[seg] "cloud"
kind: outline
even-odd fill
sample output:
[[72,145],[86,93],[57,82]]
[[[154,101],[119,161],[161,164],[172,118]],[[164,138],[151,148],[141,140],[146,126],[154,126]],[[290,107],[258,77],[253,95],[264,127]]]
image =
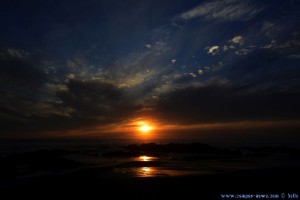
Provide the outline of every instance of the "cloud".
[[196,7],[181,14],[180,14],[179,18],[185,20],[190,20],[196,18],[203,17],[208,20],[229,21],[246,21],[252,18],[264,9],[262,8],[252,4],[252,1],[228,0],[220,1],[214,0],[216,1],[211,1],[204,3],[201,4]]
[[151,49],[152,45],[150,44],[145,44],[145,47],[149,49]]
[[107,66],[102,66],[92,63],[86,58],[82,56],[67,59],[65,64],[62,68],[56,67],[53,63],[38,56],[34,56],[24,51],[16,49],[10,49],[0,52],[0,82],[2,86],[0,89],[1,93],[0,104],[0,127],[9,132],[15,130],[43,132],[43,130],[57,130],[76,129],[89,126],[92,127],[101,124],[106,124],[118,122],[136,115],[152,98],[155,88],[159,87],[165,80],[160,80],[161,74],[168,69],[168,65],[172,66],[170,61],[173,57],[164,58],[170,49],[166,43],[162,40],[154,43],[149,50],[135,52],[118,59]]
[[203,70],[199,69],[198,72],[199,75],[203,75],[204,71],[203,73]]
[[2,111],[2,116],[11,115],[15,115],[19,117],[17,118],[36,116],[40,116],[37,114],[38,106],[37,102],[43,101],[43,96],[51,97],[51,92],[47,88],[48,83],[54,82],[54,78],[49,76],[56,72],[50,71],[48,63],[43,62],[43,60],[22,50],[14,49],[8,49],[0,52],[0,79],[1,89],[0,87],[1,94],[0,107]]
[[[63,107],[60,107],[61,104],[54,99],[50,91],[49,92],[46,85],[54,81],[49,75],[53,72],[46,72],[47,67],[50,67],[37,56],[20,49],[8,49],[0,51],[0,91],[1,95],[0,102],[0,127],[2,131],[14,130],[18,129],[19,130],[25,131],[24,127],[38,127],[39,125],[34,123],[38,119],[61,116],[67,117],[67,113]],[[46,96],[50,98],[47,101],[45,98]]]
[[126,96],[123,89],[119,88],[115,85],[99,80],[91,79],[83,79],[75,78],[67,81],[66,86],[66,90],[58,91],[57,95],[62,101],[65,106],[72,108],[76,112],[74,116],[88,117],[95,117],[102,120],[108,120],[105,118],[110,118],[121,113],[125,114],[129,107],[132,108],[133,104]]
[[92,76],[100,77],[101,78],[108,82],[112,82],[120,87],[126,88],[137,87],[142,84],[153,81],[158,78],[161,73],[165,70],[169,70],[167,68],[173,64],[169,62],[173,58],[167,56],[171,49],[166,42],[158,41],[153,44],[150,50],[141,51],[137,51],[116,60],[115,62],[105,69],[98,73],[91,73]]
[[0,127],[7,131],[17,129],[24,131],[29,130],[40,130],[43,126],[42,124],[46,125],[48,120],[52,127],[50,122],[56,119],[63,121],[72,117],[74,110],[70,107],[62,102],[56,95],[57,90],[62,89],[64,84],[59,84],[59,75],[56,74],[60,69],[51,62],[44,59],[39,55],[31,54],[23,50],[17,49],[8,49],[0,52],[0,90],[1,94],[0,103]]
[[236,36],[231,39],[231,40],[233,43],[240,44],[242,42],[243,38],[242,36]]
[[[10,48],[11,49],[7,49],[6,54],[14,58],[18,58],[20,59],[28,57],[29,54],[23,50],[14,49]],[[3,52],[2,55],[4,55]]]
[[235,54],[241,56],[242,55],[246,55],[251,52],[252,52],[252,49],[248,49],[244,48],[242,49],[240,49],[235,52]]
[[266,32],[264,31],[269,31],[273,26],[274,28],[274,23],[268,22],[270,21],[264,21],[262,24],[261,31]]
[[300,54],[297,54],[293,55],[289,55],[288,58],[293,59],[300,59]]
[[219,46],[216,45],[216,46],[209,47],[207,54],[208,53],[209,54],[216,55],[218,51],[219,47]]
[[228,46],[226,45],[223,46],[223,51],[227,51],[228,50]]
[[174,59],[172,62],[172,57],[165,58],[168,54],[171,49],[164,41],[158,41],[154,42],[150,49],[144,50],[135,51],[112,61],[111,63],[103,65],[94,64],[90,62],[86,57],[82,56],[77,57],[67,60],[66,65],[68,71],[65,76],[65,80],[73,79],[90,80],[95,80],[100,81],[104,83],[115,85],[116,87],[128,89],[143,87],[143,86],[147,87],[147,84],[155,81],[157,82],[161,73],[174,63]]
[[277,44],[276,40],[272,40],[271,43],[266,45],[260,48],[266,49],[269,49],[274,47],[278,45]]
[[157,116],[161,116],[164,120],[181,124],[193,124],[237,121],[275,119],[291,119],[300,117],[299,113],[300,109],[297,102],[300,100],[300,95],[296,93],[279,93],[281,92],[267,93],[261,92],[240,94],[245,88],[234,85],[212,83],[208,85],[181,88],[171,91],[160,97],[153,111]]
[[38,66],[41,64],[40,60],[35,60],[27,55],[29,54],[24,51],[15,49],[7,49],[7,50],[0,52],[0,73],[1,81],[5,82],[5,84],[13,84],[20,83],[21,88],[27,86],[38,87],[42,85],[43,83],[47,81],[47,77],[43,70],[42,66]]
[[282,49],[287,48],[291,48],[295,47],[300,46],[300,39],[294,39],[290,40],[285,42],[285,43],[278,45],[278,48],[284,48]]
[[196,78],[197,76],[197,75],[193,73],[189,73],[192,78]]
[[288,40],[282,41],[278,42],[280,41],[273,40],[268,44],[265,45],[259,48],[263,49],[269,49],[285,51],[285,50],[291,52],[289,51],[294,51],[294,52],[298,51],[300,44],[300,39],[296,37],[293,38]]
[[15,133],[21,130],[25,137],[27,131],[31,134],[40,132],[40,136],[43,137],[44,131],[63,130],[71,130],[80,129],[84,127],[97,127],[100,125],[105,125],[122,121],[136,115],[142,108],[138,103],[137,105],[130,96],[127,96],[127,90],[118,87],[118,86],[95,79],[79,78],[69,78],[64,84],[59,85],[52,89],[56,92],[56,100],[28,99],[17,99],[16,96],[5,96],[0,99],[1,108],[0,117],[0,126],[2,131]]
[[164,70],[168,70],[168,66],[173,66],[170,62],[171,58],[165,59],[166,54],[170,51],[170,47],[163,41],[158,41],[151,44],[151,48],[143,51],[136,51],[116,60],[108,66],[103,66],[100,68],[91,64],[85,58],[77,58],[69,59],[66,64],[68,68],[68,73],[66,73],[62,89],[57,89],[57,95],[64,105],[72,110],[71,118],[75,119],[80,117],[83,118],[91,118],[99,122],[97,124],[106,123],[114,123],[135,115],[143,106],[147,106],[149,100],[156,94],[155,89],[159,87],[165,80],[160,79]]
[[227,57],[230,56],[231,51],[232,53],[233,51],[235,55],[246,55],[254,50],[253,48],[255,47],[251,46],[250,46],[242,48],[240,47],[243,45],[244,41],[244,37],[239,35],[237,36],[235,36],[227,42],[227,44],[222,47],[223,52],[228,52]]

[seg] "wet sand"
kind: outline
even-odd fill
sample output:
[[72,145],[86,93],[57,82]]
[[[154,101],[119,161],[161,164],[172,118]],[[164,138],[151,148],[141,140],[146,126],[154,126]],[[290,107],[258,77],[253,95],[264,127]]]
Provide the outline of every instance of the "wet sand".
[[2,166],[2,175],[10,174],[4,170],[14,169],[13,173],[5,179],[1,179],[0,186],[1,197],[9,198],[50,199],[71,199],[75,198],[90,199],[223,199],[221,194],[282,194],[295,193],[299,194],[300,190],[299,185],[295,184],[300,178],[300,164],[299,153],[298,149],[276,148],[266,148],[240,149],[236,151],[219,150],[200,144],[194,145],[175,145],[165,145],[161,146],[153,145],[148,146],[140,147],[134,151],[129,151],[125,148],[117,151],[109,151],[103,154],[98,154],[94,152],[84,153],[59,150],[40,150],[28,153],[13,155],[2,159],[2,165],[10,162],[11,168]]
[[46,177],[32,181],[31,183],[23,184],[17,186],[4,192],[2,195],[11,197],[50,198],[58,199],[63,197],[68,199],[78,197],[84,197],[84,199],[221,199],[220,195],[224,193],[243,193],[247,194],[270,193],[278,193],[276,194],[299,192],[299,186],[292,182],[293,178],[296,182],[300,178],[298,168],[277,168],[251,171],[241,171],[233,173],[212,175],[161,177],[135,178],[121,177],[97,178],[97,169],[56,177]]
[[227,173],[218,174],[196,175],[170,176],[148,177],[109,176],[102,176],[111,169],[103,168],[88,169],[59,176],[46,176],[22,183],[3,191],[2,196],[5,196],[17,198],[22,197],[38,199],[51,198],[57,199],[64,198],[70,199],[80,197],[87,199],[221,199],[220,194],[268,194],[299,193],[299,185],[295,184],[300,177],[299,167],[283,167],[279,168],[272,168],[253,170],[245,170]]

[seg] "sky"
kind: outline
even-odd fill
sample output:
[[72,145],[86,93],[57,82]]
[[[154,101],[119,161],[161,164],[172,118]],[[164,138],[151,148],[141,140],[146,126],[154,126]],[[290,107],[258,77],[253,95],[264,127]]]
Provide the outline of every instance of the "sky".
[[218,130],[235,127],[268,127],[276,129],[279,123],[284,127],[297,127],[300,121],[300,2],[295,0],[212,0],[208,1],[192,0],[178,0],[174,1],[160,0],[53,0],[49,1],[27,0],[2,0],[0,8],[0,124],[1,129],[0,138],[29,138],[87,136],[112,137],[118,133],[131,132],[137,121],[148,121],[163,130],[193,130],[192,135],[200,134],[195,131],[210,128]]

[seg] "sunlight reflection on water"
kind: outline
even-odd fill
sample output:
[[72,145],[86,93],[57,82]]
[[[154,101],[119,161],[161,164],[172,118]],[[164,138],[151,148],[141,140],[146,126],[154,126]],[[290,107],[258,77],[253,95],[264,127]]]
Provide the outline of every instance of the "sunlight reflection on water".
[[187,167],[185,163],[174,161],[172,161],[167,158],[160,158],[151,156],[141,155],[143,156],[135,157],[134,160],[135,161],[142,164],[139,166],[135,166],[120,168],[116,172],[135,177],[151,177],[172,176],[180,176],[198,174],[205,174],[210,172],[197,169],[199,170],[192,167]]
[[144,156],[140,156],[135,159],[137,161],[141,161],[145,162],[157,160],[157,157],[155,157],[143,155]]
[[[196,174],[203,174],[204,171],[202,172],[195,170],[191,170],[185,169],[187,170],[181,169],[172,169],[165,167],[139,167],[135,168],[127,169],[122,173],[126,173],[130,172],[131,175],[137,177],[152,177],[171,176],[180,176]],[[206,173],[205,171],[204,175]]]
[[138,168],[137,171],[137,176],[143,177],[147,177],[154,176],[155,172],[155,171],[156,170],[151,167],[140,167],[142,168]]

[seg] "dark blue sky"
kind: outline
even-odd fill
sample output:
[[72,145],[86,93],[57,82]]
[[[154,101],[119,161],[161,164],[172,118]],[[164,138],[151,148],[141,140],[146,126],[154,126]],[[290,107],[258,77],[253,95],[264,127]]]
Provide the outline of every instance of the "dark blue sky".
[[3,0],[0,7],[0,111],[1,127],[7,135],[17,132],[25,132],[24,137],[32,132],[39,132],[57,130],[84,130],[84,127],[103,126],[118,123],[123,123],[137,118],[150,117],[164,124],[198,124],[249,121],[298,120],[300,116],[300,89],[300,2],[295,0],[232,0],[216,1],[178,0],[174,1],[160,0],[105,0],[39,1]]

